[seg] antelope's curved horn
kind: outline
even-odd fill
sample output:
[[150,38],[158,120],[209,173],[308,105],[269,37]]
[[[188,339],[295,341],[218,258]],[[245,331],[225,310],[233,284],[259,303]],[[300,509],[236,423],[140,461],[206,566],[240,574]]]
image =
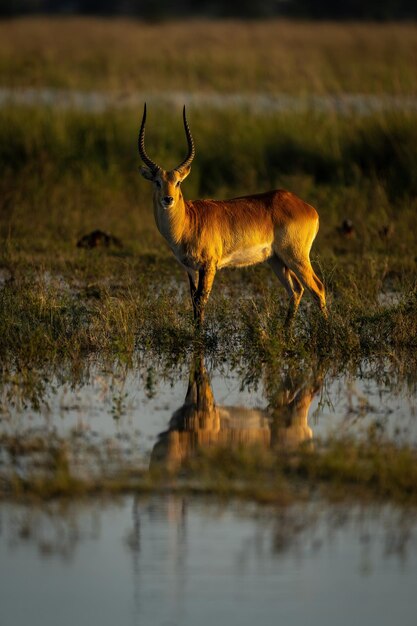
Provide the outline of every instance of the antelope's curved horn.
[[138,144],[139,154],[142,160],[149,168],[153,173],[161,169],[157,164],[148,157],[146,153],[144,144],[145,134],[146,112],[146,104],[145,102],[143,116],[141,125],[138,140]]
[[190,129],[187,121],[186,114],[185,106],[184,104],[183,113],[183,117],[184,127],[187,139],[188,147],[188,152],[187,156],[183,162],[174,169],[177,171],[189,166],[194,158],[195,154],[195,148],[194,143]]

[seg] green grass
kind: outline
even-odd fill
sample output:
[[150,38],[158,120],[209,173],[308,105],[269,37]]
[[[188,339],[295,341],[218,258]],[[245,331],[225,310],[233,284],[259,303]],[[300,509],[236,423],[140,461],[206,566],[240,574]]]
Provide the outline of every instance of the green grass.
[[[417,346],[417,298],[415,289],[400,288],[398,303],[387,305],[378,302],[365,288],[372,279],[366,275],[366,260],[361,268],[357,266],[351,280],[356,282],[351,288],[343,287],[347,277],[334,273],[329,294],[331,316],[326,324],[307,300],[301,309],[291,336],[283,327],[286,305],[284,294],[272,274],[265,268],[232,274],[230,281],[226,273],[220,274],[208,307],[206,328],[203,335],[195,337],[188,294],[178,289],[182,276],[168,271],[169,264],[165,264],[166,278],[160,275],[163,262],[143,264],[139,261],[122,262],[116,282],[108,281],[106,285],[96,276],[91,283],[85,277],[71,287],[34,271],[25,277],[17,273],[14,280],[0,291],[0,353],[4,370],[12,371],[16,368],[39,367],[51,371],[59,370],[64,363],[73,363],[90,356],[107,360],[122,360],[131,364],[161,359],[167,363],[184,362],[193,349],[194,340],[202,342],[208,356],[240,365],[249,372],[261,365],[282,364],[299,359],[310,362],[318,361],[338,372],[369,358],[387,359],[395,363],[404,359],[403,369],[412,371],[415,366],[414,354]],[[97,268],[110,267],[104,253],[96,257]],[[356,290],[361,277],[366,298]],[[155,291],[155,284],[160,280],[161,291]],[[74,275],[81,276],[78,268]]]
[[181,21],[152,24],[120,19],[40,18],[25,18],[0,22],[0,84],[8,86],[42,86],[88,90],[115,90],[127,93],[134,91],[196,91],[293,93],[303,95],[348,92],[380,94],[416,94],[417,28],[415,24],[314,23],[279,20],[256,21],[220,20]]

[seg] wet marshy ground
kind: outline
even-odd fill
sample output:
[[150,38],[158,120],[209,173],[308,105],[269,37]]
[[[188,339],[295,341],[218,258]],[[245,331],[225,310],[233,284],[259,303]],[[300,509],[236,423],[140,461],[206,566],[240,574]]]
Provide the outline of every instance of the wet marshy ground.
[[62,473],[62,462],[67,475],[95,487],[105,479],[121,477],[120,489],[128,488],[132,476],[138,472],[142,483],[155,474],[180,474],[184,464],[204,453],[240,454],[244,450],[248,456],[246,463],[251,466],[251,449],[255,459],[264,452],[278,458],[302,453],[320,456],[321,450],[336,445],[345,446],[389,446],[393,451],[406,449],[412,455],[417,443],[416,393],[414,379],[395,377],[382,363],[378,373],[364,362],[356,373],[333,376],[310,367],[285,368],[278,374],[260,370],[259,379],[249,379],[226,364],[207,364],[204,355],[200,352],[191,356],[188,365],[161,370],[156,366],[137,370],[121,365],[113,367],[91,363],[77,380],[61,382],[57,376],[41,381],[40,387],[27,398],[13,377],[3,385],[0,421],[0,474],[3,494],[13,492],[16,481],[30,491],[40,477],[47,485],[49,475]]

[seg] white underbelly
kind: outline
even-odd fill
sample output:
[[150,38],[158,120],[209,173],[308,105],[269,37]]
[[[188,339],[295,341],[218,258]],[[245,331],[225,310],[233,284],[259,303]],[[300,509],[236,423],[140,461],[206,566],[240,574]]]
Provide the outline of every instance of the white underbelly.
[[217,268],[228,267],[239,267],[261,263],[272,256],[272,245],[268,243],[264,243],[258,245],[249,247],[236,249],[231,253],[223,257],[219,263]]

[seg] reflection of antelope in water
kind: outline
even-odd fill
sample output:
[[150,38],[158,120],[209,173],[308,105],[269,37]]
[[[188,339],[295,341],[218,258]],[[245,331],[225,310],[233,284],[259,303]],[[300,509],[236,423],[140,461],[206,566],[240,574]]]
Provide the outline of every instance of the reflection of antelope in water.
[[283,388],[273,398],[273,403],[270,409],[252,409],[239,406],[216,406],[208,374],[205,368],[203,356],[194,356],[191,366],[188,387],[184,403],[173,415],[170,421],[168,430],[160,434],[151,456],[151,467],[157,464],[163,465],[170,470],[177,468],[182,461],[194,453],[199,447],[218,446],[226,447],[253,444],[258,444],[264,447],[277,447],[292,448],[312,439],[313,433],[308,424],[308,414],[311,403],[320,387],[320,383],[295,385],[288,375],[283,382]]
[[313,432],[308,423],[308,416],[311,404],[313,399],[320,389],[321,385],[321,381],[320,377],[316,377],[313,381],[303,381],[297,385],[297,381],[293,381],[288,374],[283,381],[283,386],[278,393],[271,398],[271,442],[272,446],[280,446],[286,448],[293,448],[302,443],[312,440],[313,436]]

